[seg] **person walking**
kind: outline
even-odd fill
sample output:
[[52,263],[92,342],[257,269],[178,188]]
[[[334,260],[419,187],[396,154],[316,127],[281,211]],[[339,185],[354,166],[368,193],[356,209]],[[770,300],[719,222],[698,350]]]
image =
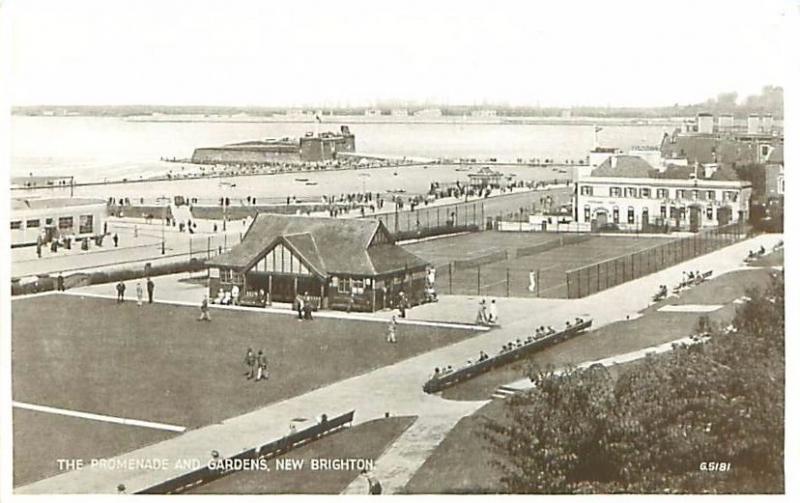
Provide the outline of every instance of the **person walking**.
[[266,380],[269,378],[269,374],[267,370],[267,360],[266,355],[259,349],[257,357],[257,372],[256,381]]
[[393,315],[387,327],[387,332],[386,343],[395,343],[397,342],[396,338],[397,322],[396,316]]
[[252,348],[248,348],[244,361],[245,364],[248,370],[244,373],[248,380],[255,378],[256,358]]
[[496,299],[492,299],[489,307],[488,320],[490,324],[496,324],[498,321],[498,307],[497,309]]
[[205,294],[201,303],[200,308],[201,314],[199,319],[198,317],[198,321],[211,321],[209,314],[208,298]]
[[117,233],[115,233],[112,238],[113,242],[114,242],[114,246],[115,248],[119,246],[118,245],[119,238]]
[[372,477],[366,470],[362,470],[361,475],[365,477],[368,483],[368,494],[373,495],[378,495],[382,494],[382,487],[380,481],[376,478]]
[[155,285],[151,278],[150,279],[148,276],[146,285],[148,297],[148,303],[151,304],[153,303],[154,291]]
[[117,296],[117,303],[123,303],[124,301],[124,295],[126,287],[123,281],[120,280],[117,284],[116,286]]
[[143,303],[143,289],[140,281],[136,283],[136,287],[137,305],[142,307]]

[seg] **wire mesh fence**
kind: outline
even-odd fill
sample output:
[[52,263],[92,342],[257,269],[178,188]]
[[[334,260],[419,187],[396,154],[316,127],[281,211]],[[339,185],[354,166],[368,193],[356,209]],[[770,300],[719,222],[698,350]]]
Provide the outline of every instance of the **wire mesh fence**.
[[709,253],[739,241],[747,236],[745,225],[739,222],[703,231],[690,236],[673,240],[642,250],[568,271],[566,275],[567,298],[580,298],[658,271],[690,259]]

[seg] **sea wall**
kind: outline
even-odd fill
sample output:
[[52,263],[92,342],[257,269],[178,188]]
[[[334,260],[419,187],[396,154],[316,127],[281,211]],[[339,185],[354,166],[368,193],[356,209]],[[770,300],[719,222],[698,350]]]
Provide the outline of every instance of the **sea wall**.
[[206,148],[198,148],[194,150],[191,161],[197,164],[215,164],[252,163],[261,163],[279,161],[300,161],[299,153],[288,152],[290,153],[269,151],[264,149],[230,148],[222,148],[208,147]]

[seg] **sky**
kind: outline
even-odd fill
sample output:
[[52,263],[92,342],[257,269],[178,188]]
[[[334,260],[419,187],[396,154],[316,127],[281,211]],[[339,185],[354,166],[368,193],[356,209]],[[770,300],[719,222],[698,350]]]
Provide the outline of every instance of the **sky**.
[[129,104],[271,106],[367,106],[386,101],[477,105],[485,103],[551,106],[655,106],[696,103],[728,90],[743,96],[757,93],[765,84],[782,85],[786,61],[795,51],[786,49],[787,24],[797,21],[799,0],[676,0],[534,1],[358,0],[313,1],[185,0],[89,1],[10,0],[11,57],[9,90],[12,104],[116,105]]

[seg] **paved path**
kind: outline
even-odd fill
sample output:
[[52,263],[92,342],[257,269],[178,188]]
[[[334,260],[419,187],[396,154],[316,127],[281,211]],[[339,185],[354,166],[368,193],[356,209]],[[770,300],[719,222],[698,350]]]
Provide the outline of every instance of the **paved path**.
[[[247,414],[189,432],[169,440],[118,456],[120,460],[150,458],[190,458],[206,461],[215,448],[224,457],[232,456],[248,448],[285,435],[291,419],[297,417],[317,417],[323,412],[331,416],[356,409],[356,423],[383,417],[386,412],[396,415],[418,415],[423,422],[429,417],[445,417],[445,426],[456,417],[471,414],[481,403],[450,401],[422,392],[422,386],[433,370],[444,362],[453,363],[474,359],[480,350],[492,351],[508,341],[528,335],[534,325],[559,325],[581,313],[590,313],[597,327],[621,320],[647,307],[652,293],[663,283],[678,283],[684,269],[714,270],[718,274],[742,268],[742,262],[748,251],[762,245],[769,249],[783,236],[769,235],[756,237],[662,271],[601,292],[586,298],[554,302],[546,299],[527,299],[525,313],[507,320],[501,311],[502,327],[446,347],[437,349],[327,386],[265,407]],[[18,488],[14,492],[29,494],[56,493],[115,493],[118,483],[124,483],[130,494],[184,473],[182,469],[152,471],[137,469],[122,472],[86,467]],[[460,321],[472,320],[475,304],[452,304],[447,308],[449,318],[459,309],[465,313]],[[423,455],[431,449],[425,448],[395,480],[401,481]],[[436,313],[434,304],[429,313]]]

